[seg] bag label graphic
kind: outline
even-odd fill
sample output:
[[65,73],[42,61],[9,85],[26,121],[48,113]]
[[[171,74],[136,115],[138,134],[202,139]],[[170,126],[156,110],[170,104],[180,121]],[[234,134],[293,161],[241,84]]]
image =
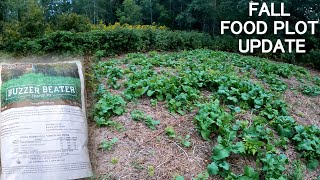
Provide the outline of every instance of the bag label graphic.
[[1,86],[0,133],[1,131],[1,160],[2,170],[1,179],[18,180],[29,179],[38,180],[47,179],[52,180],[85,178],[92,175],[90,161],[87,146],[87,125],[84,92],[84,79],[82,69],[82,65],[80,61],[71,61],[73,62],[51,63],[25,64],[0,64]]

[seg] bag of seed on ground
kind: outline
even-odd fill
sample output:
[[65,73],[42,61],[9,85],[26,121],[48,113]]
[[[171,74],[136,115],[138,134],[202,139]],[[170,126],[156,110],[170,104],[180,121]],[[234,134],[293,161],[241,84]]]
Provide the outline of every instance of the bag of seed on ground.
[[88,177],[92,175],[90,162],[88,154],[87,143],[88,136],[84,93],[85,89],[81,61],[71,61],[73,62],[53,63],[8,64],[0,63],[1,107],[0,111],[1,143],[1,179],[16,180],[52,180],[75,179]]

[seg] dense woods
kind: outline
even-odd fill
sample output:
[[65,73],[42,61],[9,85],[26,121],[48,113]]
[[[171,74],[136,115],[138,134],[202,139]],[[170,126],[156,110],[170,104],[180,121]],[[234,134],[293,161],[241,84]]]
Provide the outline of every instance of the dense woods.
[[[272,1],[279,5],[283,1],[286,6],[286,12],[290,13],[292,17],[270,17],[264,16],[260,17],[256,16],[248,17],[248,4],[249,0],[240,0],[242,1],[230,0],[225,1],[217,0],[162,0],[70,0],[2,0],[0,3],[0,30],[1,34],[0,41],[3,47],[6,43],[19,40],[25,38],[38,38],[56,31],[86,32],[96,30],[99,25],[109,25],[117,23],[135,25],[145,25],[164,26],[172,30],[184,30],[189,31],[194,30],[210,34],[215,45],[211,48],[225,51],[238,52],[238,38],[248,38],[243,34],[234,37],[230,34],[220,36],[220,23],[223,19],[232,21],[237,20],[242,22],[250,20],[255,21],[262,20],[268,23],[271,28],[274,20],[289,21],[290,25],[290,29],[294,29],[294,24],[298,21],[320,20],[320,4],[318,0],[311,0],[307,1],[299,0],[281,0]],[[301,63],[314,66],[319,68],[320,50],[319,52],[320,42],[319,24],[316,28],[316,35],[307,34],[303,35],[291,35],[288,37],[283,33],[275,36],[272,32],[268,32],[267,35],[256,35],[255,39],[267,38],[272,40],[288,38],[295,39],[306,39],[307,55],[295,54],[269,54],[267,55],[256,52],[256,55],[281,60],[292,63]],[[276,10],[279,10],[280,6],[276,6]],[[263,1],[269,3],[271,1]]]

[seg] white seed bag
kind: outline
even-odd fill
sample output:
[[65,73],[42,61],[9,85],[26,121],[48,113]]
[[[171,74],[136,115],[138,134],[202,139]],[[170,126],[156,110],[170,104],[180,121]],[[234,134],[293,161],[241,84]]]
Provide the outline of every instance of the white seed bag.
[[75,179],[92,176],[91,166],[88,153],[87,144],[88,137],[85,104],[85,90],[82,66],[80,60],[60,63],[0,64],[0,75],[1,97],[0,108],[1,148],[1,179],[6,180],[52,180]]

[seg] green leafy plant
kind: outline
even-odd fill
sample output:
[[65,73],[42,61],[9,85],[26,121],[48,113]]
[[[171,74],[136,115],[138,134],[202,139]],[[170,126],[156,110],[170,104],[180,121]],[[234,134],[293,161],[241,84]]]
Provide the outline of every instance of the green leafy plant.
[[186,179],[182,176],[178,175],[174,177],[174,180],[182,180]]
[[208,165],[207,170],[210,176],[211,175],[217,175],[219,172],[219,168],[215,162],[212,162],[212,163]]
[[119,161],[119,159],[114,157],[111,159],[111,163],[113,164],[117,164]]
[[143,121],[147,127],[149,127],[151,129],[155,130],[157,125],[161,123],[160,122],[159,120],[155,120],[150,116],[146,116],[145,113],[139,110],[135,110],[131,112],[131,116],[133,120],[138,121]]
[[311,170],[316,170],[319,165],[319,161],[315,159],[312,159],[308,161],[307,164],[307,168]]
[[283,171],[286,169],[285,167],[288,162],[288,160],[286,156],[282,154],[278,155],[274,154],[266,154],[266,156],[260,159],[263,164],[262,170],[265,174],[265,177],[268,178],[280,178],[284,179],[287,178],[283,175]]
[[308,161],[308,166],[310,169],[314,169],[319,165],[319,161],[318,160],[320,157],[320,128],[314,125],[310,126],[301,126],[299,125],[295,127],[296,134],[292,139],[296,145],[296,149],[300,152],[302,157],[305,157]]
[[107,150],[111,150],[116,143],[118,142],[118,138],[116,137],[115,136],[112,140],[108,141],[106,140],[102,141],[99,147],[100,149]]
[[254,170],[254,168],[247,166],[245,166],[244,169],[244,174],[239,177],[240,180],[248,179],[257,180],[259,179],[259,173]]
[[300,86],[300,89],[303,94],[311,96],[316,96],[320,95],[320,87],[318,86],[313,86],[304,85]]
[[303,171],[304,173],[305,167],[301,161],[297,160],[296,160],[291,163],[291,165],[290,172],[288,178],[290,180],[303,180],[304,178]]
[[[103,81],[106,81],[106,84],[108,88],[118,89],[122,86],[121,85],[119,82],[118,84],[118,80],[123,78],[124,76],[124,70],[118,67],[115,67],[115,64],[109,61],[110,62],[98,62],[94,70],[96,78],[103,79]],[[98,51],[97,54],[98,58],[101,58],[99,53],[102,51]]]
[[319,86],[320,86],[320,76],[315,76],[313,79],[315,84]]
[[144,112],[143,112],[139,110],[134,110],[130,113],[133,120],[138,121],[144,120],[145,116]]
[[154,166],[148,166],[148,174],[150,177],[154,177],[155,173],[155,169]]
[[147,116],[144,121],[148,128],[149,127],[151,129],[155,130],[157,125],[161,123],[160,122],[159,120],[154,120],[151,116]]
[[255,155],[255,154],[260,152],[262,147],[266,146],[265,145],[265,143],[261,141],[257,140],[259,139],[250,138],[246,138],[242,141],[244,141],[245,149],[245,150],[248,154]]
[[152,106],[157,106],[158,102],[157,99],[151,99],[150,101]]
[[196,176],[198,177],[196,177],[191,180],[205,180],[209,179],[209,175],[208,171],[204,171],[206,172],[200,173]]
[[180,136],[178,136],[178,138],[183,146],[188,148],[191,147],[190,136],[189,134],[184,137],[184,138]]
[[94,119],[96,122],[98,126],[106,126],[115,125],[115,123],[109,119],[113,116],[117,116],[122,115],[125,111],[125,107],[126,103],[121,96],[117,95],[112,95],[108,92],[106,91],[102,91],[104,92],[100,97],[99,101],[96,103],[94,111],[95,113]]
[[270,123],[276,128],[276,129],[279,134],[280,135],[289,138],[293,137],[295,133],[294,127],[296,126],[296,122],[295,121],[292,117],[288,116],[280,116],[276,118],[275,119],[275,120]]
[[169,126],[165,128],[166,134],[171,138],[175,138],[176,136],[176,134],[174,128],[171,126]]
[[197,128],[201,135],[203,139],[208,140],[210,139],[210,136],[213,132],[218,133],[222,133],[223,131],[221,127],[225,126],[231,122],[232,118],[229,114],[225,113],[219,106],[219,102],[220,101],[216,100],[214,102],[206,104],[199,105],[199,111],[196,116],[194,120],[197,126]]

